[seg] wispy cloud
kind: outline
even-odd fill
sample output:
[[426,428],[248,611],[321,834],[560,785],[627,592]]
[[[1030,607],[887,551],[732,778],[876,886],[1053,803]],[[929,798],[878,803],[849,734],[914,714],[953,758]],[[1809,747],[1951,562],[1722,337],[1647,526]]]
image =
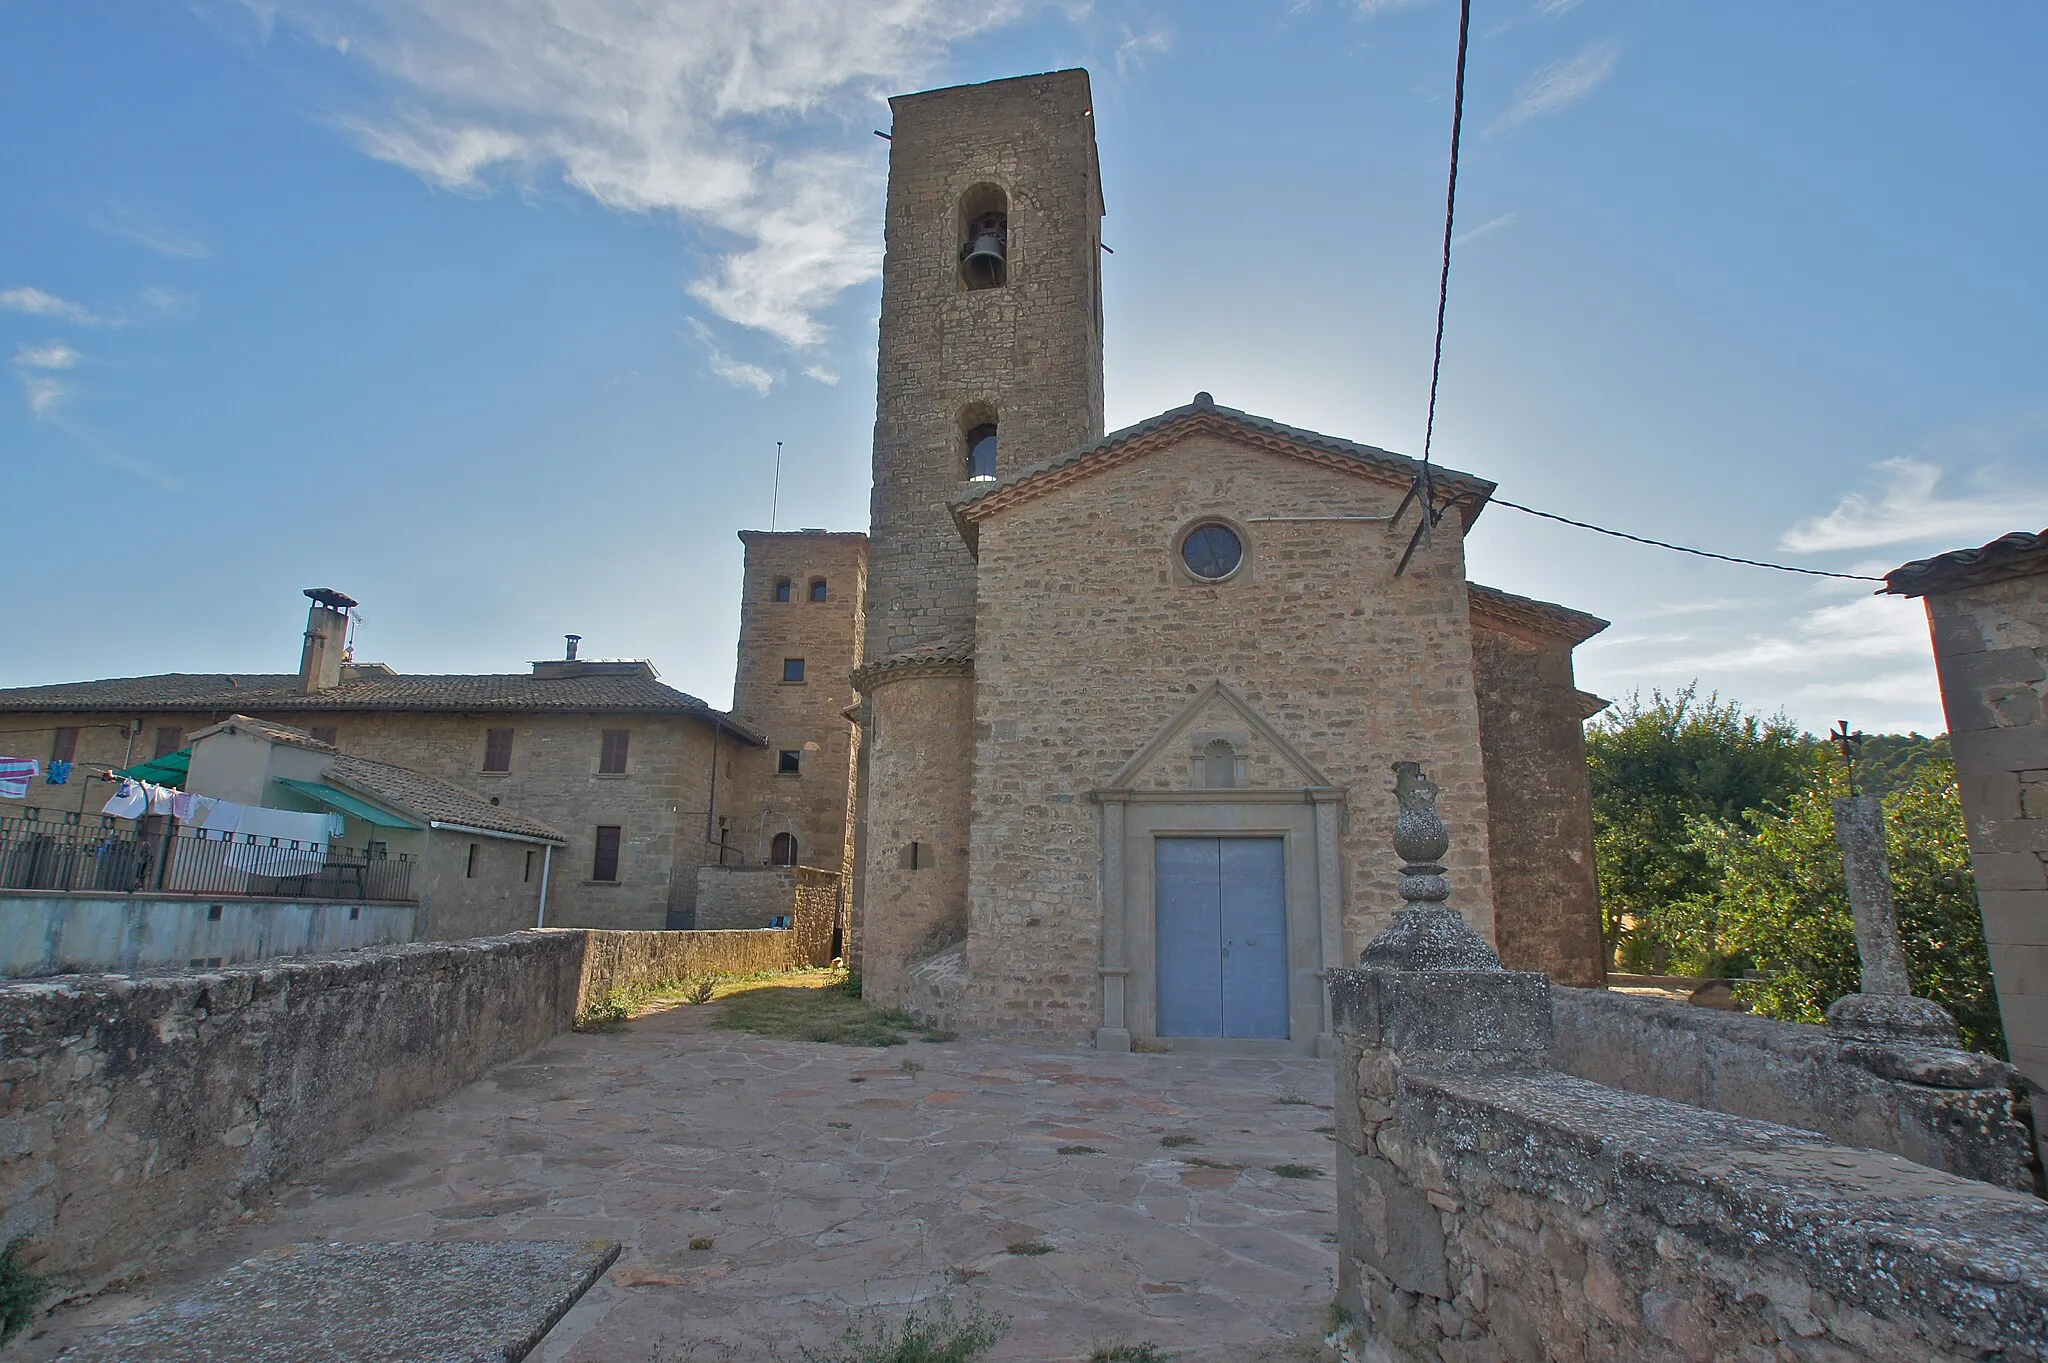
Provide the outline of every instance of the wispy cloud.
[[1386,13],[1432,3],[1434,0],[1355,0],[1355,7],[1361,17],[1370,19]]
[[552,174],[611,209],[667,213],[709,233],[719,253],[689,291],[717,316],[801,347],[825,335],[819,315],[841,292],[878,274],[882,156],[837,149],[845,125],[871,126],[881,96],[911,87],[938,68],[952,44],[1010,23],[1031,8],[1030,0],[467,0],[243,0],[259,22],[288,23],[352,62],[378,82],[377,96],[341,120],[365,151],[450,189],[485,193],[496,181]]
[[103,320],[82,305],[62,298],[31,286],[20,286],[0,291],[0,309],[35,316],[52,318],[87,325],[98,323]]
[[1520,87],[1512,104],[1495,125],[1499,128],[1512,128],[1571,106],[1593,93],[1610,77],[1621,55],[1621,44],[1611,39],[1593,43],[1569,59],[1539,69]]
[[124,206],[117,206],[91,218],[92,225],[104,233],[124,239],[162,256],[190,260],[208,258],[211,254],[211,248],[197,236],[160,222]]
[[821,365],[810,365],[803,368],[802,372],[804,376],[822,384],[830,386],[838,385],[841,375]]
[[1453,245],[1466,243],[1510,226],[1517,220],[1517,213],[1510,212],[1496,217],[1457,234],[1453,237]]
[[1540,15],[1553,18],[1574,9],[1580,4],[1582,0],[1536,0],[1535,8]]
[[777,380],[777,375],[760,365],[734,358],[720,348],[711,329],[698,319],[692,318],[687,320],[690,335],[706,350],[708,368],[714,376],[737,387],[750,388],[765,397]]
[[1173,35],[1164,26],[1151,26],[1142,31],[1135,31],[1128,25],[1122,25],[1122,37],[1115,50],[1114,59],[1119,76],[1126,75],[1132,68],[1142,68],[1150,55],[1170,53],[1173,46]]
[[27,404],[32,414],[41,420],[53,416],[62,400],[68,396],[70,389],[63,381],[44,375],[25,373],[22,377],[26,392]]
[[1740,643],[1711,653],[1666,662],[1665,670],[1679,674],[1720,670],[1747,670],[1777,672],[1826,671],[1838,676],[1866,675],[1872,662],[1929,655],[1924,613],[1917,602],[1889,596],[1868,595],[1803,612],[1775,633],[1757,633]]
[[63,342],[51,342],[43,346],[24,345],[18,348],[13,360],[15,365],[25,368],[44,370],[63,370],[75,367],[83,357],[79,352]]
[[2014,529],[2039,529],[2048,524],[2048,491],[2038,484],[1974,495],[1943,496],[1939,488],[1945,472],[1938,464],[1902,456],[1876,465],[1885,485],[1875,498],[1859,491],[1845,494],[1831,512],[1798,522],[1781,536],[1784,547],[1801,552],[1853,549],[1946,540],[1982,541]]

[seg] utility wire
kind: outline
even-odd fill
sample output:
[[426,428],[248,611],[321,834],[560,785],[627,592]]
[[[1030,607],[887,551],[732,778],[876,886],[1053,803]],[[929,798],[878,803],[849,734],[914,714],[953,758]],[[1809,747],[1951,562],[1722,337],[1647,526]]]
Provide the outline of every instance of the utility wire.
[[1455,203],[1467,61],[1471,0],[1461,0],[1460,22],[1454,95],[1453,123],[1449,161],[1446,210],[1432,374],[1423,459],[1425,478],[1431,461],[1434,421],[1440,380],[1455,216]]
[[1662,541],[1606,528],[1516,503],[1493,495],[1486,500],[1490,503],[1514,509],[1530,515],[1632,542],[1714,560],[1798,574],[1868,582],[1886,582],[1885,578],[1792,566],[1718,553]]

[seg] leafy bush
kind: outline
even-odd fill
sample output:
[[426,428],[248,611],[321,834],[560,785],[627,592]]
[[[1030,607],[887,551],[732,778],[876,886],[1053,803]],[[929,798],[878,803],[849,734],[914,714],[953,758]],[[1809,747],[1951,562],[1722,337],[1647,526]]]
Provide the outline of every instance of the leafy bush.
[[635,1002],[626,991],[613,990],[589,1004],[574,1020],[574,1030],[581,1032],[606,1032],[620,1030],[631,1018]]
[[825,1355],[806,1350],[804,1356],[808,1363],[970,1363],[984,1357],[1009,1329],[1009,1317],[990,1314],[976,1304],[960,1315],[950,1301],[943,1301],[932,1312],[912,1311],[899,1327],[876,1319],[850,1328],[841,1336],[837,1350]]
[[0,1344],[9,1339],[33,1322],[36,1307],[49,1288],[46,1280],[28,1270],[20,1261],[20,1254],[26,1244],[26,1237],[17,1237],[0,1250]]

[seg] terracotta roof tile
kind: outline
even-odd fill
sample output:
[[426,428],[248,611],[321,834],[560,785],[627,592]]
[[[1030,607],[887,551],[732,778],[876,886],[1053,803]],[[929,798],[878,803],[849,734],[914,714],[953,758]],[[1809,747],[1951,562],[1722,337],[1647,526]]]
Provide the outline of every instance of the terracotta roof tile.
[[1952,551],[1904,564],[1885,575],[1885,593],[1912,596],[1939,594],[1970,586],[2048,571],[2048,529],[2040,532],[2012,532],[1979,547]]
[[1610,622],[1595,616],[1553,603],[1520,596],[1476,583],[1468,583],[1470,607],[1474,619],[1483,622],[1490,619],[1579,643],[1608,628]]
[[427,822],[444,822],[566,843],[566,835],[551,826],[492,803],[483,795],[405,768],[348,754],[337,754],[329,764],[322,779],[359,792]]

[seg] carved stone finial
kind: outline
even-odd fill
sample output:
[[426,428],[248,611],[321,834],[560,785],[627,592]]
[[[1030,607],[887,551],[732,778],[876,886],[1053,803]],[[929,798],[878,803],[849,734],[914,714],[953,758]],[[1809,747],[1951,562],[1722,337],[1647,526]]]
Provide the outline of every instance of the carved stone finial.
[[1435,806],[1438,787],[1425,776],[1417,762],[1394,763],[1397,810],[1393,845],[1402,862],[1398,892],[1407,903],[1396,914],[1394,923],[1371,942],[1360,957],[1362,966],[1413,970],[1456,969],[1500,971],[1502,966],[1497,954],[1447,902],[1450,887],[1443,859],[1449,848],[1449,833]]

